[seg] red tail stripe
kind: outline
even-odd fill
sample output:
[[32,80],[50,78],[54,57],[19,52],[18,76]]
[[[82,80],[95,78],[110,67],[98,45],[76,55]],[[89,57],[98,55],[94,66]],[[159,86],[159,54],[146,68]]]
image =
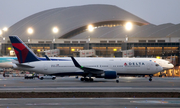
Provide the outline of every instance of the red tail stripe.
[[19,52],[16,50],[14,50],[18,59],[19,63],[21,63],[20,58]]
[[23,62],[24,63],[28,54],[29,50],[26,48],[25,48],[20,52],[22,52],[22,56]]
[[[21,51],[22,52],[19,52],[15,50],[15,52],[18,58],[18,60],[20,60],[20,54],[18,53],[21,53],[22,57],[22,61],[24,63],[28,54],[29,51],[28,50],[22,43],[12,43],[13,47],[15,47]],[[21,61],[18,62],[22,63],[21,62]]]
[[21,43],[12,43],[12,45],[20,50],[22,50],[26,47]]

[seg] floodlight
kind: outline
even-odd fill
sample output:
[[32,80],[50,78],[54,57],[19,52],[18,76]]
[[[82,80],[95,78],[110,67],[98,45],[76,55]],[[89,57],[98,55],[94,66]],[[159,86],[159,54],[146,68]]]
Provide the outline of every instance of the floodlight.
[[28,34],[33,34],[34,32],[33,27],[32,29],[31,27],[27,29]]
[[132,23],[131,22],[127,22],[125,25],[126,30],[128,30],[128,31],[132,29]]
[[53,27],[52,30],[53,33],[58,33],[59,31],[58,27]]

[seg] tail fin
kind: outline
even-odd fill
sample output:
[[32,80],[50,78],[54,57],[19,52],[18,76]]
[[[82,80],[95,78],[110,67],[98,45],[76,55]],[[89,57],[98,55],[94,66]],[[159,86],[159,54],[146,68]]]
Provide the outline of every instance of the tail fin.
[[17,36],[9,36],[11,43],[14,49],[16,55],[18,59],[19,63],[23,63],[36,61],[40,61],[36,55],[29,49],[21,39]]

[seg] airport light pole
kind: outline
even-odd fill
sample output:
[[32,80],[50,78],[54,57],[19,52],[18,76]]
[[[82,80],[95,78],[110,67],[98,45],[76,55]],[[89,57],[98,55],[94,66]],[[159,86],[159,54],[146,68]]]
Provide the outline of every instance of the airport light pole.
[[5,37],[3,37],[3,33],[4,33],[8,31],[8,29],[9,28],[5,27],[1,30],[0,31],[0,36],[2,37],[3,41],[5,41]]
[[[1,30],[0,31],[0,35],[2,39],[1,38],[2,42],[0,44],[4,43],[5,39],[5,37],[3,37],[3,33],[4,33],[8,31],[8,29],[9,28],[5,27]],[[4,51],[1,52],[4,54]]]
[[[88,30],[89,32],[93,32],[94,30],[94,26],[90,24],[89,26],[88,24]],[[88,38],[88,51],[89,49],[90,37],[89,35]]]
[[0,36],[2,36],[3,32],[4,31],[0,30]]
[[[28,27],[27,30],[26,29],[28,36],[29,34],[28,39],[28,43],[32,42],[31,41],[31,40],[30,36],[34,34],[34,29],[32,27]],[[29,44],[27,45],[31,48],[29,45]]]
[[[1,40],[2,42],[3,36],[2,38],[3,32],[4,31],[0,30],[0,34]],[[2,54],[4,52],[2,48]],[[0,46],[2,43],[1,41]]]
[[127,56],[127,46],[128,38],[126,34],[125,46],[126,48],[126,58]]
[[90,36],[88,36],[88,49],[89,51],[89,46],[90,40]]
[[[30,26],[27,30],[27,32],[30,36],[31,35],[34,33],[34,29],[31,27]],[[28,37],[28,43],[30,43],[30,37]]]
[[[56,26],[52,28],[53,35],[54,33],[55,35],[59,32],[59,28]],[[54,36],[52,42],[52,49],[54,49],[55,37],[57,36]]]
[[[132,30],[132,26],[133,26],[131,22],[127,22],[125,25],[125,29],[128,31]],[[128,36],[126,34],[125,40],[125,44],[126,54],[126,58],[127,56],[127,48]]]

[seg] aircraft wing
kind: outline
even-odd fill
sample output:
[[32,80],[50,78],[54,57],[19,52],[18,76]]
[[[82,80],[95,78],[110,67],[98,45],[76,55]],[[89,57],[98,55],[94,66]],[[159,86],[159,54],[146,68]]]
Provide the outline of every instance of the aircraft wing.
[[75,66],[76,67],[82,70],[86,73],[99,74],[105,73],[104,72],[104,71],[100,69],[92,68],[82,66],[76,61],[74,57],[71,57],[72,60]]
[[49,58],[46,54],[45,56],[46,60],[51,61],[51,59],[49,59]]

